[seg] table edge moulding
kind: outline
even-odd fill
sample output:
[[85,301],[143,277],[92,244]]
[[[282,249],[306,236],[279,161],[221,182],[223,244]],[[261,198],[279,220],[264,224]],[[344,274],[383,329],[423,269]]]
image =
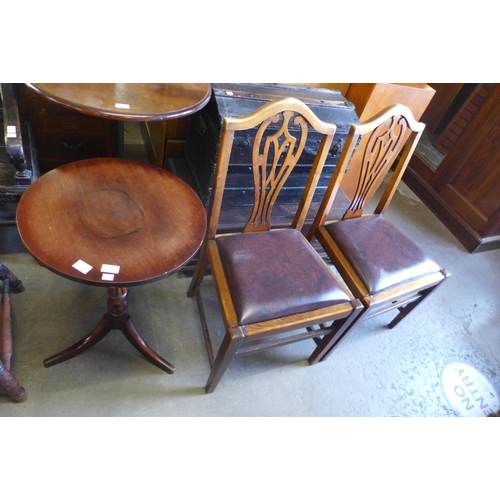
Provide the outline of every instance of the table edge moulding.
[[190,115],[205,106],[211,95],[211,84],[199,84],[177,83],[167,84],[145,83],[128,84],[110,83],[85,84],[27,83],[28,87],[49,99],[59,104],[88,115],[126,121],[154,121],[169,120]]

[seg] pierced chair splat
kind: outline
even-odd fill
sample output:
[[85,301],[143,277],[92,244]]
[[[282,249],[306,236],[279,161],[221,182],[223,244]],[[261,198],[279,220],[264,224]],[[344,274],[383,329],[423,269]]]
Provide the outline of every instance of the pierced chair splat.
[[[224,119],[221,139],[208,215],[208,228],[188,294],[196,295],[210,363],[211,371],[205,388],[207,393],[213,392],[233,359],[237,356],[254,353],[268,348],[313,338],[317,345],[308,360],[311,365],[322,360],[317,356],[333,341],[344,336],[356,317],[362,311],[362,305],[340,281],[303,235],[301,230],[337,127],[322,121],[302,102],[293,98],[282,98],[265,105],[249,115]],[[240,232],[225,234],[218,230],[218,225],[229,162],[236,133],[257,127],[252,146],[252,159],[254,203],[248,220]],[[302,197],[292,222],[286,227],[273,227],[271,219],[272,210],[277,198],[304,150],[308,132],[312,128],[321,134],[321,140]],[[204,311],[200,286],[209,266],[212,275],[225,328],[225,336],[215,357]]]
[[[409,161],[424,129],[424,124],[416,121],[408,107],[399,104],[387,108],[366,122],[352,126],[336,169],[307,237],[311,241],[316,237],[338,271],[356,297],[363,302],[365,309],[357,320],[369,318],[391,309],[398,309],[399,313],[388,325],[392,329],[446,279],[450,274],[436,263],[415,243],[385,217],[384,213],[393,197]],[[341,219],[327,220],[328,214],[341,184],[344,173],[355,154],[362,158],[356,189],[350,205]],[[384,189],[373,212],[365,210],[391,169],[389,182]],[[321,354],[324,358],[335,348],[336,344]]]

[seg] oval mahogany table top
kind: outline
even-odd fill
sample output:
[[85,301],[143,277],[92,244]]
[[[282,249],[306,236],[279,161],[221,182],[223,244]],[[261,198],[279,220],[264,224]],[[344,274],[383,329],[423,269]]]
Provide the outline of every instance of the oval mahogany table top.
[[[17,223],[20,236],[28,251],[47,268],[60,275],[79,282],[101,286],[129,286],[155,280],[167,276],[187,263],[197,252],[205,235],[206,217],[204,206],[197,195],[185,182],[166,170],[145,163],[124,159],[102,158],[77,161],[60,167],[42,175],[23,195],[17,208]],[[79,260],[92,267],[85,275],[80,266],[73,267]],[[102,265],[119,266],[111,271],[101,270]]]
[[204,83],[29,83],[28,86],[40,94],[62,105],[89,115],[127,121],[154,121],[174,119],[190,115],[205,106],[209,101],[211,94],[211,85]]

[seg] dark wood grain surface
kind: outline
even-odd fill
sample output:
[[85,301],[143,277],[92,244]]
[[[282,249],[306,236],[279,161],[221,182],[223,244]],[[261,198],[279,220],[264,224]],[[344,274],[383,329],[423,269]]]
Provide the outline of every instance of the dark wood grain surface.
[[29,87],[55,102],[89,115],[113,119],[135,121],[145,121],[166,120],[188,116],[206,105],[211,95],[211,85],[204,83],[29,83]]
[[[129,286],[154,280],[166,276],[181,267],[190,260],[200,247],[206,228],[205,210],[199,198],[189,186],[170,172],[147,164],[130,160],[106,158],[84,160],[68,164],[45,174],[25,192],[18,207],[17,218],[19,233],[28,251],[47,268],[63,276],[80,282],[105,286]],[[111,282],[103,279],[102,264],[121,266]],[[93,267],[86,275],[73,267],[79,259]]]

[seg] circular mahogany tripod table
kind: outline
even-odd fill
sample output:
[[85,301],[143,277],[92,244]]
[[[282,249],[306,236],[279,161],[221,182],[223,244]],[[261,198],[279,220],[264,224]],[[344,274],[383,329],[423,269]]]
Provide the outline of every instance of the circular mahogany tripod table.
[[59,167],[43,175],[24,192],[17,209],[17,225],[23,243],[36,260],[56,274],[78,282],[107,288],[108,310],[90,334],[72,346],[46,359],[43,364],[48,367],[72,358],[96,344],[113,329],[119,329],[137,350],[156,366],[168,373],[173,373],[174,367],[151,348],[137,331],[127,310],[127,296],[129,287],[157,280],[173,273],[187,263],[199,249],[206,231],[206,217],[204,207],[196,193],[184,182],[170,172],[148,164],[124,159],[105,158],[82,160]]
[[[93,331],[81,341],[68,349],[45,360],[45,366],[51,366],[70,358],[94,345],[112,329],[120,329],[136,348],[153,363],[171,374],[175,368],[151,349],[137,332],[127,312],[127,295],[129,286],[157,279],[175,271],[191,258],[198,248],[204,235],[205,213],[194,192],[178,179],[166,172],[145,164],[131,166],[133,162],[105,160],[78,162],[78,168],[71,164],[44,175],[43,184],[29,194],[18,209],[18,227],[28,249],[42,264],[60,275],[86,283],[108,287],[108,311]],[[50,100],[88,115],[123,121],[154,121],[175,119],[190,115],[206,105],[211,97],[210,84],[168,83],[32,83],[27,85]],[[68,255],[71,247],[88,253],[87,260],[112,259],[122,261],[119,273],[115,274],[113,287],[101,275],[112,273],[101,272],[97,263],[87,274],[73,268]],[[61,240],[46,247],[42,242],[52,241],[54,230]],[[90,239],[83,242],[79,231],[84,231]],[[39,229],[32,221],[34,216],[41,224]]]

